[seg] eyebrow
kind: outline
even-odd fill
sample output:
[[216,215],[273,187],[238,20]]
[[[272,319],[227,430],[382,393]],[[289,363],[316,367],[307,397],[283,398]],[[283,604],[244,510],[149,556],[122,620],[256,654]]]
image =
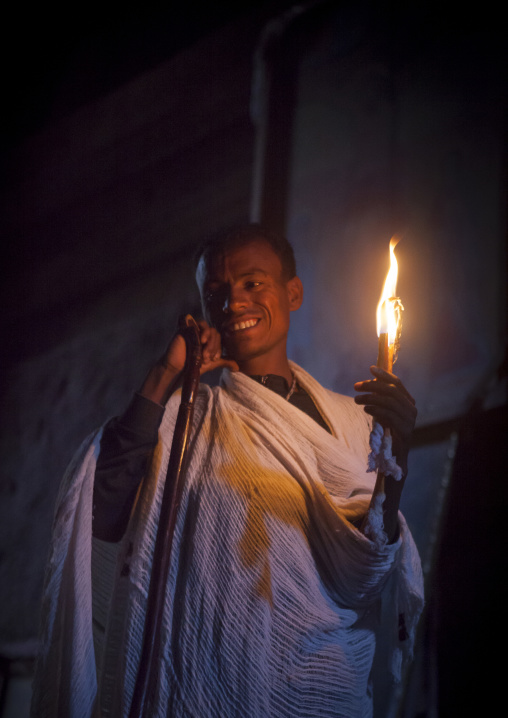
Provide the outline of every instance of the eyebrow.
[[[259,268],[252,268],[240,275],[239,274],[239,279],[243,279],[253,275],[258,275],[260,274],[264,276],[268,276],[268,272],[263,269]],[[222,283],[222,279],[211,277],[204,283],[207,285],[214,283]]]
[[240,275],[240,279],[254,274],[261,274],[268,277],[268,273],[264,270],[260,268],[254,268]]

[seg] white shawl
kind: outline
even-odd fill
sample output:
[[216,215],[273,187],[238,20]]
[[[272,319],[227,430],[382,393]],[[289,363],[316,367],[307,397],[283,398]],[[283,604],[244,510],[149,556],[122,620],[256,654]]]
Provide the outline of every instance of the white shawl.
[[[402,516],[399,541],[379,549],[352,525],[365,514],[375,478],[366,472],[370,424],[364,412],[349,398],[326,390],[304,371],[292,363],[298,382],[310,393],[332,430],[331,436],[312,419],[273,392],[240,373],[223,372],[220,388],[201,386],[196,403],[184,492],[178,515],[163,619],[164,649],[150,715],[178,718],[291,718],[319,716],[368,717],[372,710],[369,682],[381,596],[390,577],[393,585],[393,664],[399,677],[403,658],[411,657],[415,628],[423,603],[422,576],[418,553]],[[145,478],[125,537],[117,546],[91,540],[93,479],[101,432],[84,442],[66,473],[58,500],[42,610],[42,650],[34,684],[33,711],[37,718],[127,716],[140,654],[152,555],[165,474],[180,397],[179,393],[168,402],[150,474]],[[112,550],[117,561],[110,589],[105,571],[96,568]],[[399,615],[403,613],[409,639],[398,641]],[[105,625],[103,640],[94,640],[93,622]],[[96,599],[113,590],[109,611]]]

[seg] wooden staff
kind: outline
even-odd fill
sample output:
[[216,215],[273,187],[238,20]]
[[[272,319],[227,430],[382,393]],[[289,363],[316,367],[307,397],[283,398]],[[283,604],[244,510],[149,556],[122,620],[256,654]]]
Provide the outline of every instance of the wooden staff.
[[163,495],[153,559],[147,606],[143,644],[129,717],[134,718],[148,717],[146,704],[157,675],[161,646],[160,640],[162,616],[170,562],[172,543],[178,510],[183,490],[185,463],[196,395],[199,382],[202,357],[199,329],[195,321],[189,314],[179,318],[179,331],[186,343],[186,360],[183,372],[182,396],[174,432]]
[[[377,367],[392,372],[393,364],[394,344],[390,345],[388,339],[388,333],[384,332],[380,334],[378,342],[378,348]],[[376,482],[373,493],[373,498],[381,493],[385,494],[385,474],[378,470]],[[386,428],[385,427],[384,432],[385,436],[390,436],[390,429]]]
[[[393,368],[394,346],[389,344],[388,337],[388,333],[383,333],[379,334],[378,347],[377,367],[391,372]],[[369,508],[361,526],[361,530],[364,531],[369,523],[369,517],[371,509],[374,505],[377,497],[385,494],[385,475],[383,471],[378,470]],[[390,429],[384,429],[385,436],[390,436]]]

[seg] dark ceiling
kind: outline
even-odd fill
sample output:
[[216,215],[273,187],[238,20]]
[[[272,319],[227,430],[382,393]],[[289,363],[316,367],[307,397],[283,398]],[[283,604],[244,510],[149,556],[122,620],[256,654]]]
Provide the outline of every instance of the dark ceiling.
[[[1,150],[5,150],[46,123],[110,91],[135,75],[157,65],[217,28],[241,16],[258,12],[276,13],[291,5],[298,4],[298,0],[182,0],[178,2],[123,4],[118,8],[104,0],[101,5],[86,3],[81,5],[40,3],[30,6],[20,3],[3,12],[2,69],[2,115]],[[434,1],[417,6],[392,0],[382,5],[381,16],[387,14],[393,23],[397,15],[401,29],[393,52],[414,51],[421,39],[440,32],[445,43],[463,35],[464,44],[473,35],[472,56],[478,62],[478,37],[489,55],[494,47],[500,52],[501,42],[493,42],[493,37],[503,29],[490,14],[464,13],[464,9]],[[376,5],[375,0],[328,0],[329,4],[349,6]],[[304,4],[326,5],[318,0],[307,0]]]
[[11,143],[38,129],[48,121],[109,91],[138,73],[153,67],[227,22],[265,6],[280,6],[288,3],[259,0],[216,0],[206,3],[190,0],[184,3],[168,2],[164,4],[125,4],[118,10],[106,2],[95,8],[91,4],[49,6],[45,3],[34,5],[28,10],[21,4],[11,8],[8,22],[4,21],[3,66],[3,142]]

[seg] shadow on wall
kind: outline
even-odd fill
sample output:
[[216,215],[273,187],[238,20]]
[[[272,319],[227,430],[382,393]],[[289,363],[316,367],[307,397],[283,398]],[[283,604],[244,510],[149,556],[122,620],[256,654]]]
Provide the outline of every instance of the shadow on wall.
[[13,656],[2,655],[0,658],[0,718],[28,718],[30,714],[31,686],[34,667],[34,662],[33,658],[13,658]]
[[469,715],[476,709],[478,715],[496,715],[504,695],[504,687],[501,679],[502,661],[498,661],[500,648],[506,641],[505,621],[500,619],[506,610],[504,568],[506,564],[506,513],[508,506],[508,486],[505,479],[506,471],[505,445],[508,427],[508,409],[506,405],[484,412],[471,413],[465,420],[460,435],[443,524],[442,535],[433,582],[430,607],[435,625],[434,639],[437,662],[440,716]]

